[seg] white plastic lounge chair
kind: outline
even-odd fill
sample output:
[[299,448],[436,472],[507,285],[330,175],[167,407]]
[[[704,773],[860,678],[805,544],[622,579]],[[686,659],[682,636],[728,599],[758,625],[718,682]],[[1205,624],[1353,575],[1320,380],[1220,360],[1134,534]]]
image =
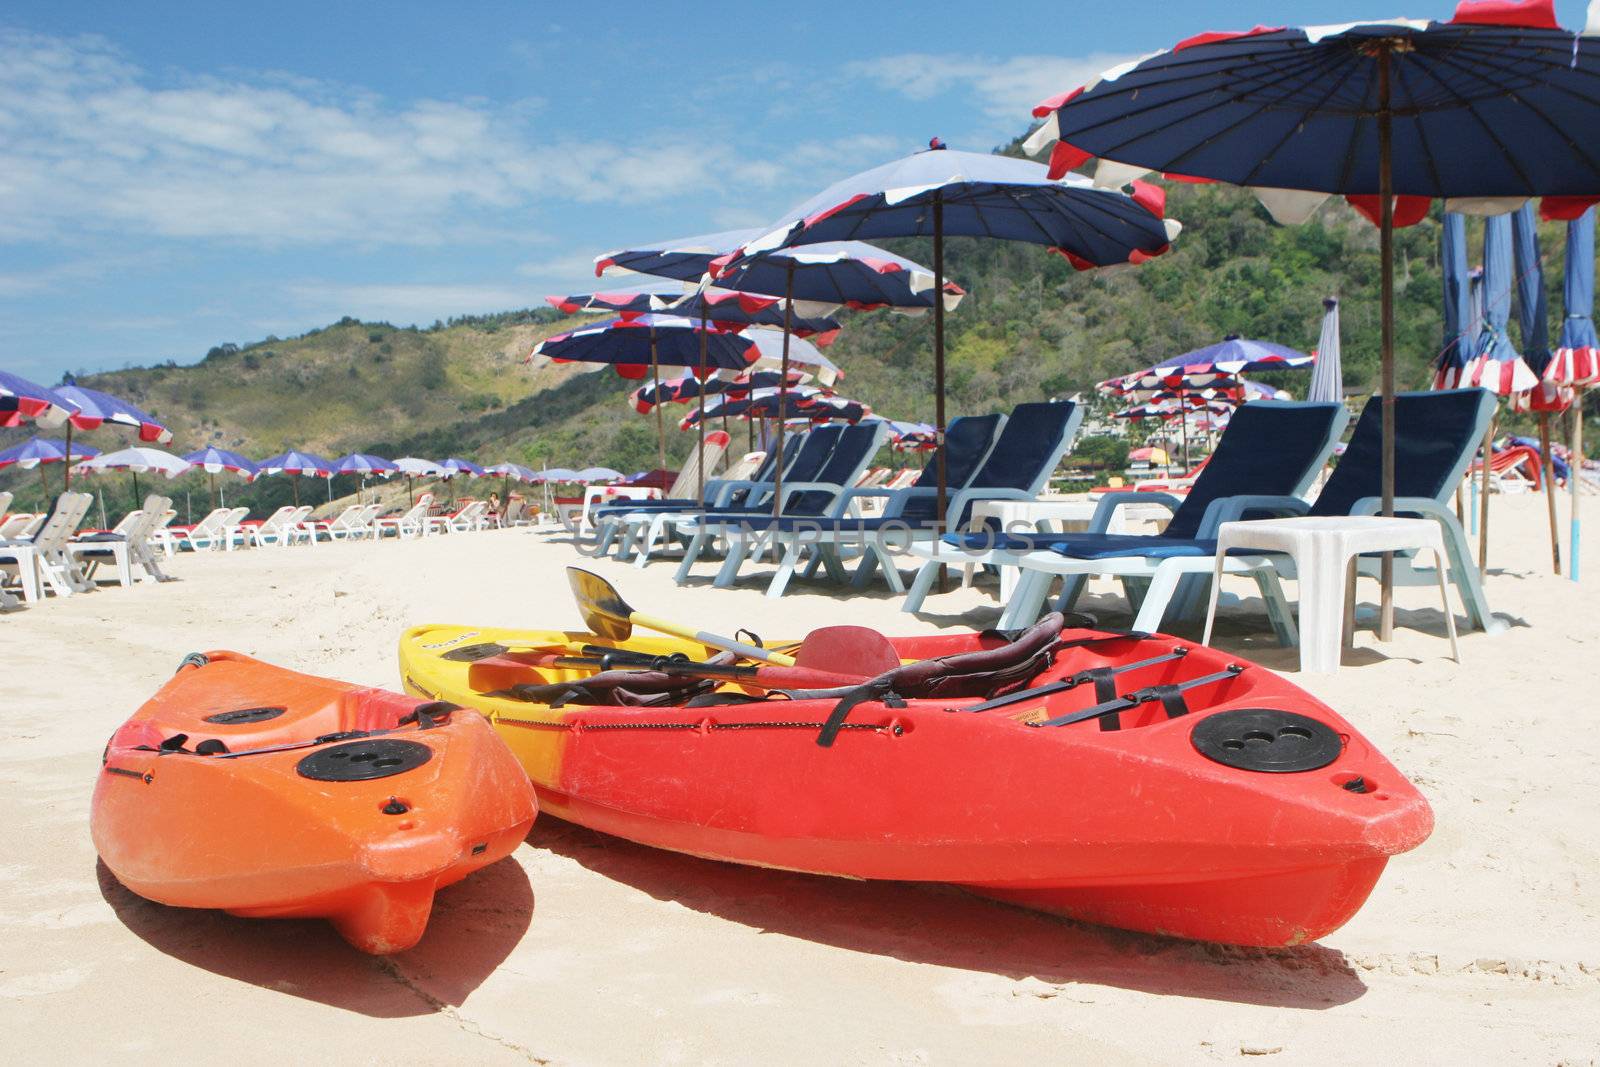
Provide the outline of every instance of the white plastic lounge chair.
[[220,507],[212,510],[198,522],[191,525],[167,528],[163,533],[177,551],[186,547],[191,550],[210,549],[220,546],[222,533],[227,519],[235,513],[235,509]]
[[67,544],[66,553],[76,566],[81,566],[84,578],[92,582],[99,565],[108,562],[115,564],[118,582],[124,587],[131,587],[134,581],[132,568],[136,564],[143,570],[145,579],[158,582],[169,580],[159,567],[155,548],[150,541],[151,533],[166,514],[171,504],[170,497],[151,496],[146,498],[144,508],[128,513],[113,531],[75,539]]
[[431,499],[426,497],[419,500],[402,514],[394,516],[383,516],[374,520],[375,536],[380,539],[388,532],[393,532],[398,539],[424,536],[424,524]]
[[92,494],[68,492],[58,496],[35,537],[11,540],[0,544],[0,570],[14,574],[26,601],[33,602],[41,599],[45,585],[61,597],[93,588],[77,570],[66,552],[66,545],[92,504]]
[[299,532],[299,525],[312,509],[308,506],[286,505],[278,509],[256,527],[245,527],[249,532],[251,543],[258,547],[270,545],[286,546],[298,537],[307,536]]
[[331,519],[308,519],[300,525],[309,533],[310,540],[314,542],[320,537],[333,541],[343,539],[353,529],[359,528],[361,516],[366,512],[368,505],[358,504],[347,505],[338,515]]

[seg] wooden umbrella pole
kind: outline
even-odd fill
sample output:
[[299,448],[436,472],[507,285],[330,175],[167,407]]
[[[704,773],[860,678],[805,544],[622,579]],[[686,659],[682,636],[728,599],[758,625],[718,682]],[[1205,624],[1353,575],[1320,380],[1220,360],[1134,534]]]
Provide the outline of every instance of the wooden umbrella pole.
[[1580,571],[1581,527],[1579,513],[1583,458],[1583,404],[1585,389],[1579,386],[1575,391],[1571,414],[1573,421],[1569,462],[1569,489],[1570,499],[1568,575],[1573,582],[1579,581]]
[[655,409],[658,439],[658,469],[665,470],[664,417],[660,400],[660,383],[655,328],[652,324],[650,328],[650,349],[652,377],[656,401]]
[[1550,533],[1553,573],[1558,576],[1562,573],[1559,544],[1557,508],[1553,457],[1551,451],[1551,438],[1548,412],[1541,411],[1539,419],[1542,465],[1542,480],[1544,484]]
[[[945,339],[943,290],[944,284],[944,247],[942,191],[935,191],[932,209],[933,230],[934,288],[933,292],[935,379],[935,434],[937,486],[936,533],[942,536],[947,526],[947,463],[945,443],[946,421]],[[940,594],[947,590],[947,569],[940,565],[938,585]]]
[[[1378,52],[1378,115],[1381,290],[1381,406],[1382,410],[1381,493],[1382,515],[1394,515],[1395,459],[1395,419],[1393,209],[1391,77],[1391,55],[1389,46],[1381,46]],[[1392,553],[1384,553],[1381,562],[1380,618],[1378,630],[1380,641],[1392,639],[1394,602],[1394,558]]]
[[[65,448],[63,460],[64,470],[63,491],[69,491],[72,461],[71,450],[73,425],[70,418],[66,421],[65,442]],[[41,473],[44,466],[41,462]]]
[[[697,496],[702,508],[705,504],[705,449],[706,435],[705,388],[707,377],[707,352],[708,348],[706,306],[705,293],[700,295],[701,303],[701,325],[699,341],[699,361],[697,387],[699,416],[698,423],[697,464]],[[661,398],[657,396],[658,405]]]
[[792,328],[795,261],[791,255],[787,260],[785,287],[785,300],[779,394],[779,417],[777,421],[776,443],[775,448],[773,513],[775,518],[781,515],[782,493],[782,478],[784,465],[784,448],[785,420],[781,417],[786,406],[788,378],[790,367],[790,340]]
[[1487,556],[1490,480],[1490,470],[1492,463],[1492,443],[1497,431],[1498,409],[1486,433],[1483,445],[1483,465],[1480,477],[1479,523],[1479,559],[1480,575],[1485,574],[1487,569]]

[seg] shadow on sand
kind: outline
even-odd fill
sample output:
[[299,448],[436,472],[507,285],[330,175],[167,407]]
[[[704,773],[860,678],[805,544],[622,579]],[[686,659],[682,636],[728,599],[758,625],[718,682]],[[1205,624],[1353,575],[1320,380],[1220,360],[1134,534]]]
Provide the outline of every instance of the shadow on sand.
[[513,855],[439,892],[425,936],[416,947],[391,957],[373,957],[355,950],[324,921],[240,919],[220,911],[170,907],[144,900],[120,884],[102,861],[96,864],[100,892],[127,928],[160,952],[198,968],[242,982],[378,1018],[425,1015],[461,1003],[511,953],[530,925],[535,902],[526,874]]
[[857,881],[743,866],[653,849],[547,817],[537,821],[527,841],[653,897],[770,933],[908,961],[1065,985],[1090,982],[1156,994],[1305,1009],[1327,1008],[1358,999],[1367,989],[1340,952],[1315,944],[1273,951],[1202,944],[1089,926],[985,900],[952,887],[907,883]]

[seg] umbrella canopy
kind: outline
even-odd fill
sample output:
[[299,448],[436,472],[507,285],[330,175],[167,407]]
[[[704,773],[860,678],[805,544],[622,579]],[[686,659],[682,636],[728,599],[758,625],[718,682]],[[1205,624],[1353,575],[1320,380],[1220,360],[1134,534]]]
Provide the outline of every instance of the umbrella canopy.
[[460,458],[450,457],[440,463],[440,467],[447,472],[447,477],[452,477],[458,475],[465,475],[475,478],[483,477],[486,473],[484,468],[469,461]]
[[415,457],[403,457],[394,461],[395,468],[401,473],[411,478],[420,477],[448,477],[447,473],[441,465],[428,460]]
[[[665,313],[735,328],[750,326],[782,328],[786,316],[782,298],[752,293],[743,293],[717,288],[685,293],[683,284],[670,281],[644,282],[636,287],[593,293],[546,297],[547,302],[568,313],[587,311],[608,312],[625,318],[643,313]],[[795,316],[791,322],[794,336],[811,339],[818,346],[831,345],[842,327],[838,320],[827,316]]]
[[484,468],[487,474],[499,476],[523,483],[533,483],[539,480],[538,474],[529,468],[510,462],[503,462]]
[[[27,470],[46,464],[66,461],[68,457],[66,442],[36,437],[0,451],[0,469],[12,466]],[[100,455],[99,449],[77,442],[71,448],[71,461],[75,462]]]
[[141,409],[131,403],[103,392],[79,386],[69,380],[67,384],[55,388],[52,392],[69,402],[73,410],[69,422],[79,430],[93,430],[107,423],[136,430],[140,441],[165,444],[173,439],[171,431]]
[[163,474],[171,480],[189,469],[191,464],[182,458],[162,450],[148,447],[133,447],[98,455],[77,465],[77,469],[82,472],[128,471],[136,474],[153,472]]
[[1314,358],[1311,381],[1307,391],[1307,400],[1311,402],[1341,402],[1343,397],[1342,358],[1338,300],[1329,296],[1323,300],[1324,317]]
[[187,454],[182,457],[186,462],[211,474],[226,472],[238,474],[249,480],[258,473],[259,467],[252,461],[237,453],[212,446],[207,447]]
[[1600,53],[1557,25],[1550,0],[1522,4],[1462,3],[1451,23],[1403,19],[1300,28],[1269,27],[1199,34],[1167,50],[1111,69],[1079,89],[1045,100],[1033,112],[1045,122],[1025,143],[1035,153],[1054,143],[1051,173],[1064,173],[1095,157],[1121,164],[1115,176],[1158,170],[1263,189],[1380,196],[1380,126],[1389,129],[1392,193],[1414,197],[1487,198],[1600,195],[1600,157],[1590,145],[1600,122]]
[[14,374],[0,370],[0,427],[8,428],[17,426],[26,421],[34,421],[45,427],[61,426],[71,414],[72,407],[52,390]]
[[581,480],[579,472],[566,468],[550,468],[540,471],[536,476],[536,481],[546,483],[575,483]]
[[287,474],[293,476],[320,478],[331,478],[334,472],[328,460],[314,454],[294,450],[290,450],[260,461],[258,465],[259,473],[263,475]]
[[[692,375],[661,382],[659,388],[653,383],[642,386],[630,395],[630,401],[640,414],[647,414],[659,403],[686,403],[702,396],[728,395],[732,396],[745,395],[755,388],[777,388],[782,380],[781,371],[757,370],[733,376],[715,375],[703,381]],[[800,371],[791,371],[787,381],[791,388],[810,379],[810,375]]]
[[[933,305],[934,273],[928,268],[876,246],[856,241],[841,241],[776,252],[768,260],[741,270],[735,278],[718,282],[718,287],[773,296],[791,294],[797,316],[827,315],[842,307],[860,310],[891,308],[908,313],[924,312]],[[677,239],[609,253],[596,258],[596,275],[632,272],[696,282],[766,231],[757,227]],[[965,293],[956,285],[945,285],[945,305],[952,310]]]
[[572,480],[579,483],[585,483],[619,481],[625,477],[621,472],[605,467],[589,467],[578,471],[573,474]]
[[1135,390],[1170,389],[1197,389],[1219,384],[1226,385],[1229,380],[1247,371],[1294,369],[1302,369],[1313,365],[1314,357],[1291,348],[1270,342],[1244,339],[1229,334],[1223,341],[1170,358],[1143,370],[1099,383],[1103,391],[1129,392]]
[[[619,318],[550,337],[536,345],[529,357],[542,356],[561,362],[592,362],[613,364],[624,378],[643,379],[651,364],[651,333],[655,336],[656,361],[660,366],[698,367],[700,333],[707,338],[707,366],[718,369],[743,371],[751,367],[768,365],[781,360],[781,338],[767,331],[732,332],[713,327],[702,331],[698,320],[663,314],[645,314],[627,318]],[[790,361],[838,375],[838,367],[806,340],[792,339]]]
[[887,419],[883,421],[888,425],[890,446],[894,451],[919,452],[931,451],[938,446],[934,427],[927,423]]
[[387,477],[400,472],[395,463],[384,458],[368,454],[351,453],[332,462],[334,473],[349,474],[376,475]]
[[[842,240],[934,235],[934,202],[941,204],[943,236],[974,236],[1043,244],[1063,255],[1079,270],[1142,261],[1165,252],[1181,227],[1163,216],[1165,194],[1159,187],[1140,184],[1131,197],[1076,176],[1053,180],[1044,166],[1007,156],[947,150],[935,140],[931,148],[863,172],[832,185],[795,208],[740,251],[746,257],[781,248]],[[720,285],[749,268],[750,260],[736,260],[716,273]]]

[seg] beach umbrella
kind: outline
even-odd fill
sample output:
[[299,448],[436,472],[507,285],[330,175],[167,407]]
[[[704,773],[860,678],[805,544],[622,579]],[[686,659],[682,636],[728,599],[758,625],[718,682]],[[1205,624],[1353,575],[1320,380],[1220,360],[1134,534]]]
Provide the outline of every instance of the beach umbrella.
[[99,455],[99,450],[80,442],[69,448],[66,442],[36,437],[0,451],[0,469],[13,466],[25,470],[37,467],[40,472],[41,487],[45,487],[45,466],[50,463],[65,462],[76,462]]
[[937,444],[935,429],[930,423],[887,419],[880,419],[888,426],[890,448],[895,451],[908,452],[922,452],[931,451]]
[[1457,212],[1444,212],[1441,226],[1440,249],[1444,303],[1443,313],[1444,336],[1433,387],[1437,389],[1447,388],[1449,383],[1457,378],[1471,351],[1476,336],[1473,277],[1469,266],[1464,216]]
[[[754,388],[777,388],[783,379],[779,371],[759,370],[731,376],[717,374],[703,381],[692,375],[661,382],[659,389],[649,383],[630,393],[630,401],[640,414],[648,414],[659,403],[686,403],[704,396],[709,397],[721,395],[736,396],[746,395]],[[787,380],[791,388],[810,380],[810,375],[800,371],[791,371]]]
[[[796,207],[712,273],[715,284],[738,289],[743,273],[773,269],[768,254],[823,242],[890,237],[924,236],[933,238],[934,290],[945,288],[944,239],[950,235],[1040,243],[1060,253],[1078,270],[1141,262],[1165,252],[1181,227],[1163,217],[1165,193],[1158,187],[1139,183],[1131,194],[1095,187],[1085,178],[1052,179],[1042,165],[993,154],[949,151],[935,138],[925,150],[843,179]],[[945,426],[944,302],[934,303],[935,425],[941,446],[936,457],[938,481],[937,515],[943,522],[947,490],[943,438]],[[782,423],[777,442],[782,447]]]
[[[855,241],[813,243],[803,248],[780,249],[758,261],[744,264],[717,288],[783,298],[784,344],[777,365],[787,371],[790,360],[789,343],[797,316],[830,314],[841,307],[861,310],[888,308],[907,314],[921,314],[935,305],[934,293],[941,293],[940,309],[953,309],[964,294],[958,285],[936,283],[932,270],[871,244]],[[702,283],[709,272],[727,265],[745,244],[763,235],[761,229],[748,229],[678,239],[610,253],[596,259],[596,274],[629,271]],[[704,434],[697,445],[704,471]],[[700,361],[699,376],[707,376],[708,362]],[[825,384],[833,384],[833,374],[820,373]],[[699,488],[703,499],[704,479]]]
[[577,483],[584,484],[621,481],[625,476],[620,472],[610,468],[597,466],[586,468],[572,473],[571,480]]
[[509,496],[509,483],[513,480],[526,484],[538,482],[538,474],[529,468],[510,462],[502,462],[484,468],[487,475],[498,475],[502,477],[502,496]]
[[1336,298],[1328,297],[1323,300],[1324,315],[1306,398],[1308,402],[1340,403],[1343,399],[1341,342],[1339,318],[1339,303]]
[[217,506],[218,498],[216,482],[216,474],[226,472],[236,474],[248,482],[255,477],[259,469],[255,463],[240,454],[212,446],[208,446],[182,456],[187,463],[207,473],[212,507]]
[[[753,293],[743,293],[717,288],[685,292],[685,283],[666,280],[654,281],[643,280],[636,286],[599,292],[546,297],[547,302],[566,313],[607,312],[624,317],[645,313],[665,313],[693,319],[704,319],[719,326],[782,328],[785,316],[782,298]],[[794,335],[809,339],[820,348],[831,344],[843,326],[837,319],[827,316],[800,316],[794,318]]]
[[[142,442],[167,444],[172,438],[171,430],[131,403],[101,391],[80,387],[69,377],[65,384],[54,388],[53,392],[68,402],[73,410],[67,422],[67,441],[70,446],[74,428],[87,431],[96,429],[107,423],[135,430]],[[70,465],[64,469],[64,488],[70,488]]]
[[109,471],[128,471],[132,476],[134,507],[139,508],[141,501],[137,477],[141,473],[159,473],[172,480],[190,469],[191,464],[182,458],[159,449],[141,446],[100,454],[75,466],[80,473],[103,473]]
[[1600,379],[1600,343],[1593,320],[1595,293],[1595,213],[1592,207],[1567,223],[1564,283],[1564,317],[1554,353],[1544,373],[1545,382],[1573,391],[1569,412],[1571,427],[1568,485],[1570,500],[1568,575],[1572,581],[1579,581],[1581,523],[1579,513],[1583,463],[1583,403],[1585,390]]
[[333,471],[337,474],[358,474],[363,476],[374,475],[388,478],[400,472],[399,467],[392,461],[374,455],[358,453],[350,453],[332,462]]
[[[781,349],[781,342],[765,331],[731,332],[702,325],[699,320],[649,313],[588,326],[545,339],[534,348],[529,358],[541,356],[560,362],[591,362],[612,364],[623,378],[643,378],[648,371],[655,389],[661,388],[660,367],[664,365],[744,371],[763,359],[769,360]],[[794,345],[807,365],[832,368],[833,364],[807,341],[795,340]],[[664,419],[657,408],[658,466],[665,468]]]
[[260,461],[258,465],[260,475],[271,475],[284,474],[290,476],[293,502],[298,506],[298,482],[293,479],[301,477],[331,479],[334,472],[328,460],[311,453],[294,450],[290,450]]
[[72,412],[71,405],[52,390],[9,372],[0,370],[0,428],[11,428],[28,421],[36,422],[40,427],[51,428],[62,425]]
[[415,504],[414,483],[416,478],[448,478],[449,475],[442,466],[434,462],[416,457],[403,457],[393,461],[398,472],[406,476],[408,491],[408,502]]
[[[1116,181],[1147,170],[1252,187],[1279,222],[1307,219],[1327,194],[1344,194],[1379,225],[1381,270],[1382,511],[1392,515],[1394,482],[1394,226],[1425,215],[1429,198],[1447,197],[1447,209],[1487,212],[1515,209],[1524,197],[1546,197],[1544,209],[1579,211],[1600,196],[1600,156],[1590,147],[1600,123],[1600,53],[1557,25],[1550,0],[1520,4],[1462,2],[1450,23],[1403,19],[1296,29],[1267,27],[1194,36],[1172,49],[1109,69],[1092,83],[1042,102],[1033,113],[1045,122],[1025,143],[1035,153],[1051,145],[1051,173],[1064,173],[1099,157],[1095,177]],[[1392,555],[1384,555],[1381,637],[1392,629]]]
[[451,457],[439,463],[440,468],[447,472],[446,477],[450,478],[459,475],[464,475],[474,478],[482,478],[486,473],[484,468],[467,460]]
[[1537,231],[1538,217],[1530,201],[1512,215],[1516,305],[1520,331],[1522,360],[1537,379],[1531,387],[1515,394],[1511,400],[1513,410],[1538,412],[1540,437],[1539,449],[1549,529],[1553,572],[1559,576],[1561,572],[1554,461],[1551,447],[1550,414],[1564,409],[1570,401],[1570,395],[1542,380],[1552,357],[1548,325],[1548,301]]

